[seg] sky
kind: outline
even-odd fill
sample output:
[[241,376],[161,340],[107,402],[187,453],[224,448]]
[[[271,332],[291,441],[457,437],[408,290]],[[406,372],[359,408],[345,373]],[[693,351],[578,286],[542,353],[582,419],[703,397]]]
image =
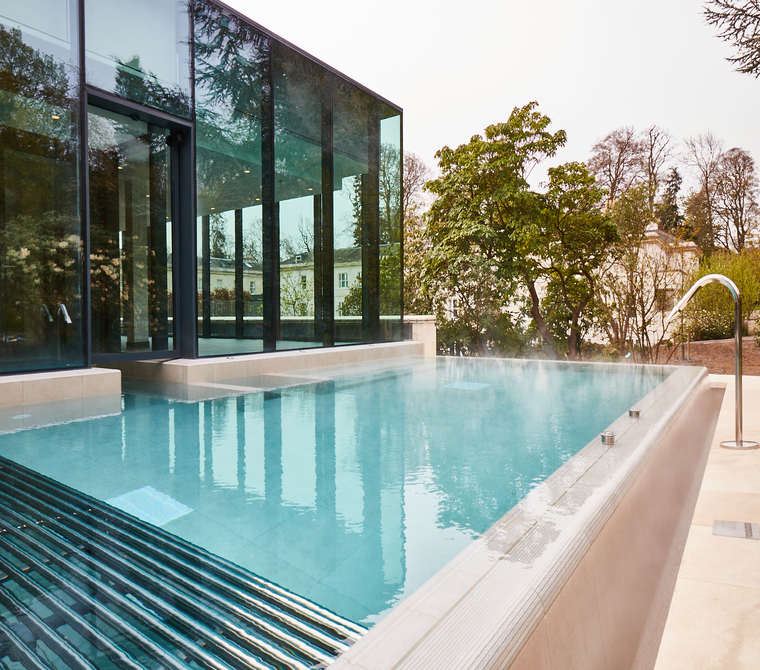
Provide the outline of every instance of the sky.
[[424,1],[406,0],[342,0],[263,3],[250,0],[226,0],[259,23],[404,108],[404,146],[435,168],[434,154],[442,145],[457,146],[491,123],[506,120],[512,109],[535,99],[557,127],[568,132],[568,144],[549,164],[586,159],[594,143],[616,127],[660,125],[678,140],[710,130],[729,147],[741,146],[760,159],[760,80],[735,72],[725,58],[732,52],[703,21],[700,0],[540,0],[517,2],[513,0]]

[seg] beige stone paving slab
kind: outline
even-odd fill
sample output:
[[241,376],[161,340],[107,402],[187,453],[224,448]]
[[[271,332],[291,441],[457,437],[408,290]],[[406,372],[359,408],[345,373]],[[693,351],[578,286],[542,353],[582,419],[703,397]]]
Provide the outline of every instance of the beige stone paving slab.
[[751,493],[760,491],[760,467],[749,467],[750,461],[749,454],[743,455],[746,462],[737,461],[731,462],[709,462],[713,460],[711,453],[703,480],[703,488],[708,490],[734,492],[742,491]]
[[[733,439],[735,427],[733,376],[711,375],[711,381],[726,384],[726,390],[693,517],[656,663],[655,670],[739,670],[760,668],[760,541],[712,535],[712,524],[716,520],[760,522],[760,450],[737,451],[720,448],[721,440]],[[743,381],[744,401],[744,439],[760,440],[760,377],[745,377]]]
[[692,526],[681,563],[680,574],[685,579],[699,580],[760,589],[760,541],[755,540],[714,535],[710,526]]
[[654,670],[757,670],[760,665],[760,589],[749,589],[745,587],[679,577],[656,665]]
[[698,525],[712,526],[714,520],[732,520],[737,521],[760,522],[760,492],[729,491],[708,489],[703,487],[697,502],[692,523]]

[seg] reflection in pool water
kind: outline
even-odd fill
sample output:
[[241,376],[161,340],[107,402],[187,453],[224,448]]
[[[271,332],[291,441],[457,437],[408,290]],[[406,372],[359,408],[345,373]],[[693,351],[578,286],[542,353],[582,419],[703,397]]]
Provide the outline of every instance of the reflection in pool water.
[[105,501],[150,486],[151,496],[191,512],[168,516],[164,528],[242,565],[345,616],[370,624],[422,583],[636,401],[662,381],[665,373],[656,368],[565,365],[484,360],[439,359],[363,376],[339,376],[321,383],[195,402],[183,402],[144,393],[126,394],[122,415],[0,435],[0,454]]

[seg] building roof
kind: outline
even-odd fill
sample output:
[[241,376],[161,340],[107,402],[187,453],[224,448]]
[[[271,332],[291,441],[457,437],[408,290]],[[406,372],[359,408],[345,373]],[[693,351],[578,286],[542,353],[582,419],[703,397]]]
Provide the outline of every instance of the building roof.
[[692,240],[685,240],[659,228],[658,224],[653,221],[646,228],[644,238],[644,242],[651,242],[670,245],[676,245],[686,250],[692,250],[696,251],[698,247]]
[[[345,263],[361,263],[361,247],[350,247],[348,248],[339,248],[334,250],[334,264]],[[281,260],[280,266],[291,265],[309,265],[314,263],[313,252],[304,252]]]

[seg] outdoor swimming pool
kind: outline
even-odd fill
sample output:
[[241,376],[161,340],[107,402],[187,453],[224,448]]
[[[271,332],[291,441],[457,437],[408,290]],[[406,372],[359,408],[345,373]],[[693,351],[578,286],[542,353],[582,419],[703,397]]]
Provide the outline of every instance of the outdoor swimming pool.
[[[0,454],[88,494],[115,505],[230,560],[355,621],[371,624],[414,590],[639,399],[663,381],[668,372],[659,368],[444,358],[406,363],[394,368],[328,374],[322,369],[309,376],[236,381],[238,393],[190,403],[140,391],[124,394],[122,414],[0,435]],[[244,384],[261,387],[265,381],[272,390],[243,392]]]

